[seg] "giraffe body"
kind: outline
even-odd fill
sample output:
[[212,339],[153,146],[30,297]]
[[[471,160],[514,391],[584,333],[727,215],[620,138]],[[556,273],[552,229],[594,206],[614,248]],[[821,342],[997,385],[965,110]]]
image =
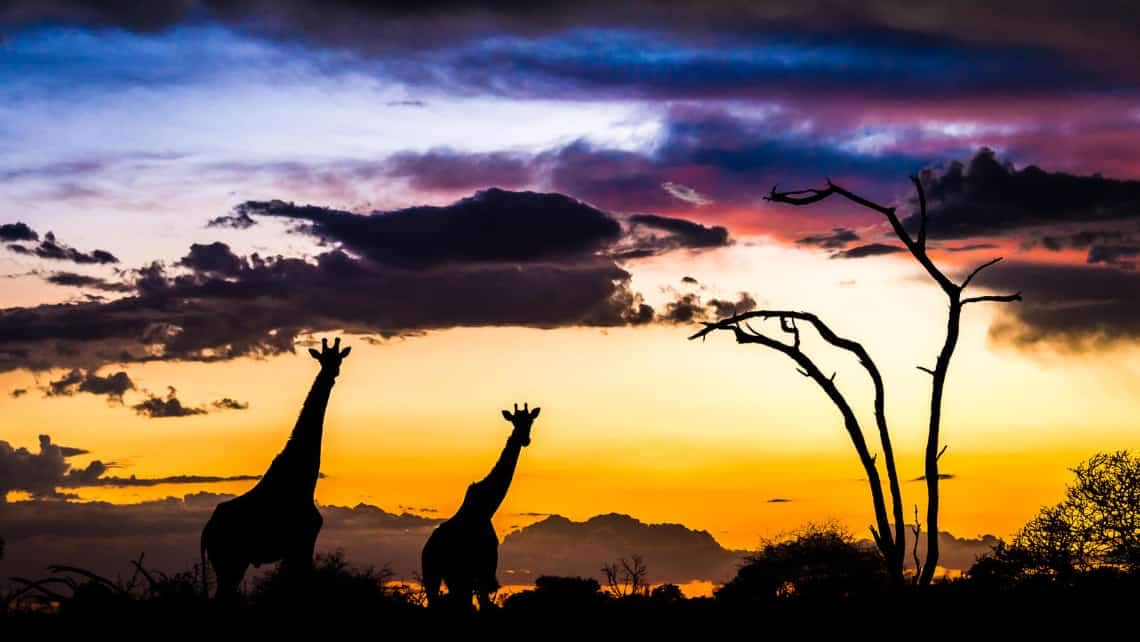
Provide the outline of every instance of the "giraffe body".
[[315,543],[323,522],[313,498],[320,467],[320,453],[325,409],[342,360],[350,351],[350,347],[340,351],[338,338],[331,348],[323,341],[322,351],[309,350],[322,365],[306,399],[296,425],[285,447],[255,487],[243,495],[219,504],[202,531],[201,546],[204,585],[207,577],[206,563],[213,567],[217,582],[216,597],[236,597],[243,577],[248,567],[281,561],[283,570],[300,571],[311,569]]
[[530,428],[540,409],[519,411],[516,404],[514,414],[504,410],[503,416],[514,425],[514,429],[495,466],[486,478],[469,486],[462,504],[456,514],[442,524],[430,535],[422,553],[422,577],[429,605],[439,603],[441,583],[447,586],[448,600],[455,608],[470,609],[472,593],[477,597],[481,609],[491,605],[490,596],[500,587],[496,577],[499,541],[491,520],[509,489],[521,450],[530,443]]

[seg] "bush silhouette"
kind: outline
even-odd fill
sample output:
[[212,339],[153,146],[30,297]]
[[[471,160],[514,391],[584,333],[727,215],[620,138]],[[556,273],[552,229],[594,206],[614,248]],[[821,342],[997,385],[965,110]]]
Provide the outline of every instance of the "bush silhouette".
[[836,524],[809,524],[784,541],[766,543],[758,554],[750,556],[734,578],[714,593],[718,601],[734,604],[774,603],[783,600],[832,601],[881,589],[886,586],[888,579],[882,556],[876,549],[855,543],[851,534]]

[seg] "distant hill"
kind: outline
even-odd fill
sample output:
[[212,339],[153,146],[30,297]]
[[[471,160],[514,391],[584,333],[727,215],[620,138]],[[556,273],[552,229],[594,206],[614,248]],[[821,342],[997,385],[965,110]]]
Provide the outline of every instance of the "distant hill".
[[690,529],[678,523],[648,524],[628,515],[611,513],[576,522],[556,514],[506,536],[500,548],[500,582],[525,585],[540,575],[584,576],[598,577],[602,566],[619,558],[640,554],[647,564],[651,581],[682,583],[695,580],[728,581],[733,575],[746,552],[724,549],[707,531]]

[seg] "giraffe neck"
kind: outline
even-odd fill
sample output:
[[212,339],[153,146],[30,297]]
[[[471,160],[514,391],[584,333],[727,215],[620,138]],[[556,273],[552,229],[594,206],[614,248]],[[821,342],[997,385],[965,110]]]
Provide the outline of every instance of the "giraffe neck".
[[263,486],[275,487],[279,485],[312,495],[319,475],[321,446],[325,413],[336,375],[322,370],[317,376],[306,398],[295,426],[283,450],[274,460],[262,481]]
[[459,513],[482,519],[490,519],[502,503],[509,489],[522,448],[523,438],[522,434],[512,433],[494,467],[484,479],[471,485]]

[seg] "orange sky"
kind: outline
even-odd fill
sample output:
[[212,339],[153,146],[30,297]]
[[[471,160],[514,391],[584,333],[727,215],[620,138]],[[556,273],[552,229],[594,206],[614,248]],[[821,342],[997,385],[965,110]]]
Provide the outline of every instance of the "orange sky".
[[[466,484],[486,474],[510,430],[497,411],[517,401],[543,406],[531,447],[524,452],[512,490],[496,519],[501,532],[533,520],[518,513],[558,513],[577,519],[612,511],[709,530],[725,546],[745,548],[809,520],[838,518],[862,536],[872,516],[860,470],[834,407],[784,357],[755,346],[736,346],[727,334],[690,343],[691,326],[540,330],[513,328],[457,329],[372,345],[356,339],[329,406],[319,500],[323,503],[431,507],[446,515],[457,507]],[[1134,349],[1075,355],[1020,352],[988,342],[986,331],[1000,307],[970,307],[947,387],[942,468],[957,477],[944,483],[943,528],[959,536],[1012,533],[1042,505],[1060,499],[1071,466],[1098,450],[1140,447],[1133,418],[1139,408]],[[222,364],[167,363],[131,366],[132,379],[153,391],[173,384],[188,403],[230,396],[250,402],[250,410],[176,419],[147,419],[91,395],[46,399],[33,387],[49,377],[21,371],[0,374],[0,389],[33,388],[24,398],[0,397],[7,442],[31,448],[45,431],[56,443],[87,448],[91,457],[120,464],[117,475],[159,476],[188,473],[220,475],[259,474],[283,444],[316,369],[310,358],[300,352],[264,361],[246,359]],[[863,341],[886,376],[888,409],[903,479],[920,475],[929,378],[913,366],[931,363],[942,336],[943,295],[904,259],[890,257],[841,262],[756,237],[710,253],[671,255],[633,264],[634,287],[651,298],[687,275],[716,286],[710,294],[727,295],[746,289],[765,307],[814,310],[841,334]],[[870,407],[863,370],[808,340],[823,369],[837,369],[839,383],[861,411]],[[137,489],[80,489],[81,497],[126,502],[200,490],[182,485]],[[921,483],[904,485],[905,505],[925,504]],[[242,492],[250,483],[211,485],[212,490]]]

